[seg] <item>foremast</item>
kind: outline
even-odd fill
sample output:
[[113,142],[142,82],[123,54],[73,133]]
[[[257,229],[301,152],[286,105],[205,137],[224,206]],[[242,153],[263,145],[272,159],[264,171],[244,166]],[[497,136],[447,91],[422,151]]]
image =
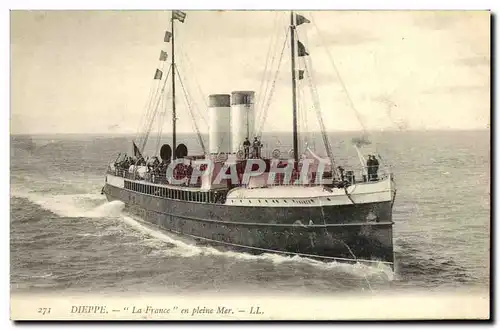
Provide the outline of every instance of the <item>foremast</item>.
[[291,46],[291,61],[292,95],[292,100],[293,122],[293,143],[294,165],[294,169],[298,169],[298,158],[299,152],[298,148],[297,115],[297,97],[296,74],[295,51],[295,18],[294,13],[295,12],[291,11],[290,16],[290,24]]
[[172,159],[176,160],[176,154],[175,150],[177,145],[176,136],[176,105],[175,82],[175,73],[176,69],[175,64],[175,33],[174,26],[175,26],[174,22],[176,18],[176,11],[171,11],[171,35],[172,33],[171,42],[171,62],[172,84],[172,149],[174,152],[172,152]]

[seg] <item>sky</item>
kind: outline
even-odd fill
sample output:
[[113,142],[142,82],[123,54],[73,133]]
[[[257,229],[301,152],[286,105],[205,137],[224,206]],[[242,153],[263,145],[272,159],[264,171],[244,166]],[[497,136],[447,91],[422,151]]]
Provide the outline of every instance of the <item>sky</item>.
[[[487,128],[490,120],[490,12],[481,11],[301,11],[311,22],[297,27],[298,35],[310,55],[297,60],[302,68],[306,59],[312,76],[326,130],[385,130],[480,129]],[[170,29],[170,12],[166,11],[11,11],[11,134],[63,133],[135,133],[142,129],[151,89],[157,81],[153,81],[154,71],[164,63],[158,61],[160,50],[170,51],[170,45],[163,41],[164,32]],[[201,131],[206,131],[207,95],[230,93],[235,90],[253,90],[257,92],[257,112],[260,117],[264,105],[269,104],[266,119],[262,127],[264,131],[290,131],[292,126],[290,50],[286,43],[272,98],[266,102],[262,86],[272,85],[272,78],[263,79],[268,58],[269,77],[274,76],[289,24],[289,13],[268,11],[187,11],[185,23],[176,23],[176,60],[181,78],[195,106],[195,121]],[[299,82],[299,125],[302,129],[319,130],[310,86],[306,79]],[[193,132],[193,121],[184,103],[184,94],[178,81],[178,132]],[[171,117],[168,112],[163,121],[155,121],[153,131],[165,123],[163,131],[170,131]]]

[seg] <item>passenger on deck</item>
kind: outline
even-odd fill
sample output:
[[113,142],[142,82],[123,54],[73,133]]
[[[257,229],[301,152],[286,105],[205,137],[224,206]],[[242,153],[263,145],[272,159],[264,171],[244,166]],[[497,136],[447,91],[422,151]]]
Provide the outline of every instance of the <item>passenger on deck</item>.
[[372,155],[372,160],[373,170],[372,174],[373,180],[378,180],[378,176],[379,162],[374,155],[373,157]]
[[373,172],[373,165],[372,155],[368,155],[368,159],[366,164],[367,168],[367,172],[368,176],[367,180],[370,181],[371,181]]
[[340,174],[341,181],[344,181],[344,171],[345,171],[343,167],[339,166],[338,165],[338,169]]
[[262,145],[260,141],[257,137],[255,137],[253,143],[253,150],[254,158],[260,158],[261,153],[261,149]]
[[245,138],[245,140],[243,144],[244,150],[244,155],[245,159],[248,159],[249,157],[249,153],[251,144],[248,138],[249,137]]

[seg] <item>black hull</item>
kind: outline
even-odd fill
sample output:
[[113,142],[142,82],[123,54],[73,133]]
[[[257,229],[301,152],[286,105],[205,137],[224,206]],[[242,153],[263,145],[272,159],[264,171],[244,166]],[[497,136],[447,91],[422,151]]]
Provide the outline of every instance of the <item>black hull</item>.
[[[392,232],[392,206],[390,202],[314,207],[264,207],[236,206],[175,200],[140,193],[106,184],[103,191],[109,201],[118,200],[125,203],[126,211],[138,216],[144,221],[171,232],[203,241],[212,246],[224,249],[247,252],[255,254],[272,253],[287,255],[297,255],[322,260],[353,262],[386,262],[392,267],[394,260]],[[370,218],[375,214],[377,221]]]

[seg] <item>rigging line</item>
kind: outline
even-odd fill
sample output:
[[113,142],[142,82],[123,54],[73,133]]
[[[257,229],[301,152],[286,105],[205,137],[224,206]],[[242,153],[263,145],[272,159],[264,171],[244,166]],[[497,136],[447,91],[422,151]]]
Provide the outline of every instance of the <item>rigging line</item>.
[[[145,121],[143,125],[142,131],[144,132],[139,143],[140,145],[144,145],[143,149],[145,146],[147,142],[148,136],[149,134],[148,129],[152,124],[156,115],[154,108],[150,108],[147,113],[146,116]],[[161,83],[161,79],[158,83],[157,89],[156,90],[154,96],[151,101],[151,104],[153,104],[154,100],[159,99],[158,93],[160,89]],[[143,150],[141,150],[142,154]]]
[[[314,139],[313,134],[310,130],[309,132],[309,127],[307,124],[308,121],[307,120],[309,117],[309,109],[306,110],[305,111],[304,109],[306,118],[305,121],[306,122],[307,138],[311,141],[315,140]],[[309,44],[308,35],[305,31],[303,32],[304,40],[305,44]],[[303,69],[305,72],[306,68],[305,57],[304,59],[303,57],[303,62],[304,66]],[[303,97],[305,94],[305,92],[303,92]],[[305,85],[304,81],[302,85]],[[297,32],[298,33],[299,33],[298,29]],[[312,148],[315,149],[315,147]]]
[[145,130],[146,130],[151,117],[151,105],[153,101],[156,97],[158,93],[158,91],[160,87],[161,81],[157,81],[154,89],[153,94],[149,101],[148,107],[144,116],[144,119],[140,128],[140,134],[138,143],[140,146],[143,142],[145,135],[146,135]]
[[[303,87],[303,82],[300,82],[298,91],[299,103],[300,117],[301,115],[303,126],[302,124],[303,134],[306,136],[305,141],[308,145],[310,138],[308,131],[308,122],[307,109],[306,107],[304,94]],[[304,147],[300,149],[304,150]]]
[[[158,85],[155,80],[153,80],[152,85],[150,91],[150,93],[144,108],[144,112],[148,110],[149,110],[150,105],[154,90],[155,90],[159,87],[154,85]],[[140,127],[138,127],[138,129],[139,131],[142,126]],[[145,117],[143,116],[140,118],[142,119]]]
[[[266,56],[266,60],[265,65],[257,95],[258,95],[257,109],[259,109],[261,104],[261,97],[260,97],[264,83],[265,80],[266,82],[267,74],[267,70],[269,62],[269,56],[271,52],[271,47],[273,44],[275,34],[273,33],[270,39]],[[277,20],[279,12],[276,12],[274,17],[273,24],[273,31],[276,29],[277,24]]]
[[164,108],[166,105],[165,100],[166,99],[162,97],[160,103],[159,109],[160,109],[158,116],[158,120],[157,121],[158,125],[157,130],[157,136],[156,143],[154,151],[154,155],[156,156],[158,152],[158,148],[161,140],[161,132],[163,125],[163,118]]
[[204,154],[206,154],[206,150],[205,145],[203,141],[203,138],[197,125],[196,120],[191,108],[191,103],[190,105],[188,94],[185,89],[184,84],[178,69],[176,65],[175,69],[178,75],[179,80],[184,93],[187,106],[188,109],[192,118],[192,123],[194,124],[199,142]]
[[162,105],[164,106],[163,110],[160,114],[159,125],[158,139],[155,151],[156,149],[157,154],[159,151],[165,120],[166,115],[170,98],[171,90],[170,85],[166,94],[165,92],[165,97],[162,101]]
[[[140,119],[139,123],[137,127],[136,134],[134,140],[137,140],[141,134],[142,132],[141,128],[144,126],[143,122],[145,119],[143,114]],[[143,113],[147,110],[148,106],[151,101],[152,96],[153,98],[153,94],[155,87],[153,83],[152,86],[151,85],[149,95],[148,97],[145,105],[144,106],[144,110],[141,112]]]
[[[257,121],[259,121],[262,119],[264,110],[263,110],[269,91],[269,87],[271,83],[272,77],[272,73],[279,45],[278,38],[280,34],[276,28],[281,24],[277,24],[279,17],[277,13],[273,27],[273,33],[272,33],[269,45],[268,53],[266,57],[265,69],[264,69],[261,82],[257,96],[255,108]],[[269,64],[269,58],[271,57],[271,61]]]
[[[258,98],[256,106],[256,110],[258,111],[257,122],[260,122],[264,116],[264,106],[266,102],[269,92],[270,85],[272,81],[272,72],[273,66],[275,62],[279,43],[278,42],[277,37],[274,43],[274,47],[272,52],[273,56],[269,68],[264,71],[265,75],[264,77],[265,82],[265,86],[263,95],[257,95]],[[285,39],[289,32],[288,26],[285,29]],[[276,32],[276,36],[280,34],[279,32]],[[280,26],[281,24],[277,25]]]
[[[204,115],[198,106],[196,102],[189,92],[189,91],[186,87],[185,92],[189,98],[193,100],[193,107],[197,114],[203,121],[206,127],[209,127],[208,122]],[[205,95],[201,89],[201,88],[196,78],[196,75],[193,74],[195,80],[195,84],[197,85],[199,93],[200,93],[204,104],[206,109],[208,109],[208,103],[207,103]],[[184,57],[189,61],[189,57],[183,52],[181,47],[181,51]],[[186,85],[187,87],[189,81],[186,78]],[[178,67],[176,64],[176,69],[178,72]]]
[[[150,122],[149,125],[148,129],[145,131],[147,132],[144,140],[142,143],[142,145],[140,150],[141,154],[144,150],[146,144],[149,137],[150,131],[158,108],[161,97],[159,97],[155,107],[155,110],[153,114],[153,117]],[[160,92],[160,95],[164,92],[166,84],[172,68],[170,66],[166,77],[163,84],[162,88]]]
[[256,133],[255,136],[261,137],[263,126],[267,117],[268,112],[270,104],[271,104],[272,96],[276,83],[280,68],[287,42],[288,38],[288,30],[284,41],[279,60],[277,69],[276,70],[273,82],[267,103],[263,110],[264,111],[262,121],[260,124],[259,129]]
[[[160,125],[162,126],[159,128],[159,132],[158,139],[156,147],[156,152],[158,153],[160,149],[161,142],[163,131],[164,125]],[[164,124],[165,119],[167,111],[166,111],[168,103],[168,100],[169,102],[170,98],[165,98],[164,102],[165,106],[165,111],[160,115],[161,117],[160,122],[163,124]]]
[[[144,131],[144,130],[147,126],[148,119],[150,118],[151,114],[151,110],[150,108],[153,101],[155,99],[159,89],[161,82],[161,80],[156,83],[156,87],[154,87],[155,83],[155,80],[153,80],[153,85],[151,93],[150,98],[149,98],[145,109],[146,113],[142,118],[144,118],[144,121],[141,120],[141,125],[139,128],[140,131]],[[165,61],[159,61],[160,63],[156,66],[161,68],[159,69],[163,72],[165,64]],[[154,89],[154,93],[153,95],[153,91]]]
[[[308,127],[307,122],[307,118],[305,114],[305,108],[306,108],[303,90],[303,83],[302,79],[297,79],[297,101],[298,107],[297,111],[298,115],[298,118],[301,118],[301,123],[300,121],[297,134],[299,139],[299,144],[302,144],[302,147],[299,147],[299,150],[305,151],[303,147],[304,147],[304,143],[307,143],[307,129]],[[297,63],[297,68],[299,73],[301,69],[300,60]]]
[[[207,97],[205,97],[206,95],[201,88],[201,86],[195,74],[192,74],[196,86],[204,104],[206,109],[208,109]],[[188,55],[184,50],[182,46],[180,46],[179,49],[182,55],[181,60],[186,59],[187,68],[188,67],[192,69],[190,70],[196,72],[196,71],[193,64]],[[205,123],[205,124],[208,128],[208,122],[204,114],[200,111],[198,107],[196,105],[195,110],[199,111],[198,112],[198,113]],[[186,79],[186,86],[188,82]]]
[[[156,82],[154,79],[150,95],[148,99],[148,101],[145,108],[145,113],[141,118],[140,123],[136,137],[137,140],[141,141],[144,137],[144,131],[146,126],[147,128],[147,123],[150,116],[150,105],[155,97],[157,93],[159,86],[160,82]],[[137,142],[140,144],[143,142]]]
[[363,133],[366,134],[366,129],[362,119],[360,115],[356,109],[354,104],[345,84],[344,83],[341,77],[340,73],[330,52],[326,46],[326,44],[320,31],[315,22],[312,12],[308,12],[311,16],[313,25],[316,29],[319,36],[328,56],[329,60],[330,60],[338,78],[340,82],[342,88],[348,99],[350,106],[355,113],[356,116],[359,122],[362,127]]
[[339,176],[335,167],[335,162],[333,156],[332,148],[327,135],[326,130],[322,116],[319,102],[319,98],[313,84],[312,69],[307,65],[307,61],[304,61],[305,66],[310,89],[313,102],[317,117],[320,127],[325,148],[329,159],[331,163],[331,170],[333,175],[334,173],[336,177],[339,178]]

